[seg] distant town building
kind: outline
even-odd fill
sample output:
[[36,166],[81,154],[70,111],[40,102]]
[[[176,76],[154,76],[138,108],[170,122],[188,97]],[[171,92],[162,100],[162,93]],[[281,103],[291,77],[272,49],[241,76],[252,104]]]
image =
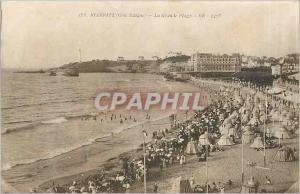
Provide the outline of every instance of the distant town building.
[[281,74],[281,65],[280,64],[276,64],[271,66],[271,71],[273,76],[280,76]]
[[282,68],[282,74],[286,74],[299,72],[299,54],[289,54],[284,57],[282,63],[283,61]]
[[216,55],[205,53],[197,53],[199,52],[192,54],[190,61],[190,66],[193,66],[194,70],[194,72],[237,72],[241,71],[241,58],[239,54],[235,54],[229,55],[226,54],[222,55]]
[[157,56],[153,56],[152,59],[154,60],[158,60],[161,59]]
[[124,57],[120,56],[117,58],[117,61],[124,61],[125,60]]
[[144,56],[140,56],[139,55],[138,60],[143,61],[144,61]]
[[182,52],[179,52],[169,51],[166,57],[166,58],[170,57],[179,56],[183,55]]

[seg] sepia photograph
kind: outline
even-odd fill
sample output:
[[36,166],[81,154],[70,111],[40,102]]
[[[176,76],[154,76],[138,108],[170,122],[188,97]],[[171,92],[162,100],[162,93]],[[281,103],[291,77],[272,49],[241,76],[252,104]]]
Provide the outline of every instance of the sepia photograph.
[[113,1],[50,1],[1,1],[1,38],[1,187],[1,193],[299,193],[299,7],[299,0],[257,1],[252,0],[196,1]]

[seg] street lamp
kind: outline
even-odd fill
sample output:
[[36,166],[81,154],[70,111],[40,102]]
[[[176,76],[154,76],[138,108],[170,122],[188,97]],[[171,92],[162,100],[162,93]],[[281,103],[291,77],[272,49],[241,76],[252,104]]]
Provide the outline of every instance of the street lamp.
[[146,180],[146,152],[145,141],[146,136],[147,138],[147,133],[144,129],[142,132],[143,132],[143,144],[144,158],[144,193],[147,193]]

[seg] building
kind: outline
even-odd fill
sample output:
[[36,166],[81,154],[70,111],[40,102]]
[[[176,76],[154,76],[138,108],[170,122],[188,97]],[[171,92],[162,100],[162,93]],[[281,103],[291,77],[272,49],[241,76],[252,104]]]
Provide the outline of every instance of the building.
[[120,56],[117,58],[117,61],[124,61],[125,60],[124,57]]
[[273,76],[280,76],[281,74],[281,65],[280,64],[276,64],[271,66],[271,71]]
[[171,51],[170,50],[165,58],[172,57],[180,56],[183,55],[182,52]]
[[205,72],[203,73],[212,72],[230,72],[232,73],[241,71],[241,58],[239,54],[235,54],[229,55],[226,54],[222,55],[216,55],[205,53],[197,53],[199,52],[192,54],[190,61],[190,66],[194,66],[193,67],[194,72]]
[[157,61],[157,60],[161,59],[157,56],[153,56],[152,59]]
[[285,74],[295,73],[299,72],[299,55],[297,54],[288,54],[290,55],[286,55],[283,59],[282,64],[282,72],[283,76]]
[[143,61],[144,61],[144,56],[140,56],[139,55],[138,60]]

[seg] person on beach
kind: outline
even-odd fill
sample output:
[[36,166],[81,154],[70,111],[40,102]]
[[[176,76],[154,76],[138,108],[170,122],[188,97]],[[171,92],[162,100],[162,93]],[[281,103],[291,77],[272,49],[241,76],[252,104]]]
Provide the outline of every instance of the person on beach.
[[153,190],[154,193],[157,193],[158,191],[158,187],[157,183],[154,183]]
[[186,164],[186,158],[184,154],[183,153],[180,157],[180,165],[182,165],[182,166]]
[[271,185],[272,184],[271,179],[267,176],[264,178],[266,179],[266,183],[267,185]]

